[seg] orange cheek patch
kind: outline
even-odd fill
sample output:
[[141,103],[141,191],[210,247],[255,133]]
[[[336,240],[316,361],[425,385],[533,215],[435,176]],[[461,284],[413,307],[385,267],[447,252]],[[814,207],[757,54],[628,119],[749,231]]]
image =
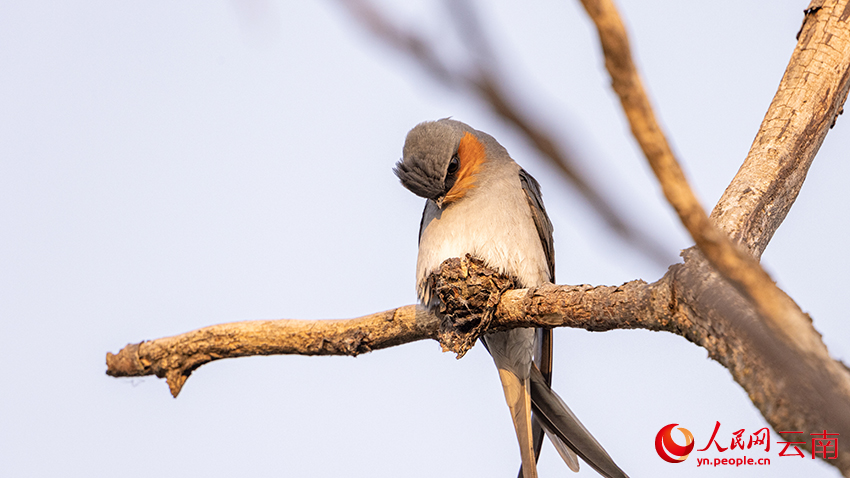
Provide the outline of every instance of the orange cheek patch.
[[457,174],[457,178],[453,186],[445,196],[444,202],[447,203],[461,199],[471,188],[475,186],[476,175],[482,166],[486,161],[485,149],[482,143],[470,133],[466,132],[460,142],[457,154],[460,164]]

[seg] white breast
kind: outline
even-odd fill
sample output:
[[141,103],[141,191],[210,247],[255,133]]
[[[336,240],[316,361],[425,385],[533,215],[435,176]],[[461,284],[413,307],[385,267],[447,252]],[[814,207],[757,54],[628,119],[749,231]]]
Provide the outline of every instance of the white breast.
[[463,256],[468,253],[483,260],[491,267],[517,278],[522,287],[536,286],[548,281],[548,264],[525,194],[522,190],[518,174],[519,168],[514,162],[503,169],[505,174],[489,175],[464,197],[441,211],[433,201],[429,201],[424,214],[416,271],[418,295],[423,304],[429,304],[430,292],[426,286],[426,279],[446,259]]

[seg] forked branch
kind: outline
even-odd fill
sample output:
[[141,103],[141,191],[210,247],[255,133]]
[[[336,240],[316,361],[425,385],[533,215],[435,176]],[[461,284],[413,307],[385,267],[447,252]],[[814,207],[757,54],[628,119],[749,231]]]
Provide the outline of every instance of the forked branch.
[[[779,332],[786,335],[786,339],[809,353],[825,354],[825,347],[806,316],[793,300],[780,290],[756,260],[743,249],[735,245],[727,234],[713,224],[695,196],[656,119],[632,58],[626,31],[612,0],[581,0],[597,28],[605,58],[605,63],[612,79],[612,87],[618,95],[634,135],[658,180],[667,199],[707,260],[739,291],[751,301],[764,319]],[[819,141],[825,137],[825,130]],[[810,37],[810,27],[806,36]]]

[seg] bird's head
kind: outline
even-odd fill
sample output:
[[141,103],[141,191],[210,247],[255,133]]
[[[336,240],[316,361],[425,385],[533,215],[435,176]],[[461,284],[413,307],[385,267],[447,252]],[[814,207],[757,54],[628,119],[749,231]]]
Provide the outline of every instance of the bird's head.
[[434,201],[440,207],[463,198],[475,186],[481,169],[488,160],[487,148],[485,144],[496,141],[484,133],[480,132],[461,122],[449,119],[444,119],[436,121],[420,123],[408,133],[404,146],[402,159],[395,164],[394,172],[404,187],[417,195]]

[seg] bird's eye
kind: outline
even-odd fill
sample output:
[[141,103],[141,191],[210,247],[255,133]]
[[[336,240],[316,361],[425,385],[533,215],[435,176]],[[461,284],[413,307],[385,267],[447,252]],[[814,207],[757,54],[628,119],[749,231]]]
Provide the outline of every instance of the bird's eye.
[[457,156],[453,156],[448,166],[447,170],[448,174],[453,174],[457,172],[459,168],[459,160]]

